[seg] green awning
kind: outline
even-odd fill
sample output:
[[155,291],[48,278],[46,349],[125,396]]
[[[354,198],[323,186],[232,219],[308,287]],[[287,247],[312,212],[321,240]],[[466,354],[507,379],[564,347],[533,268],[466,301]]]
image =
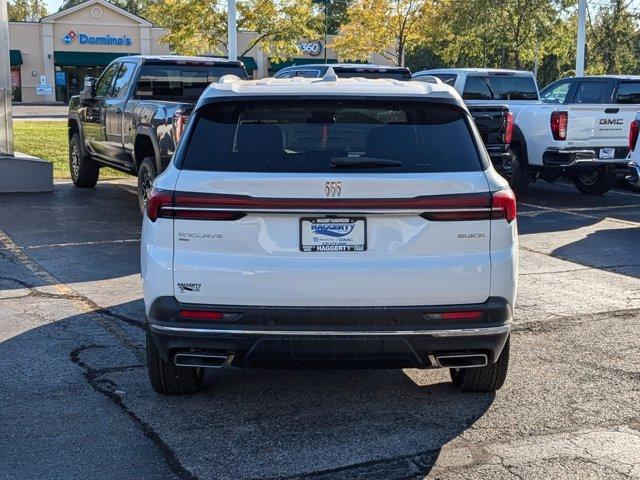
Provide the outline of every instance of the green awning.
[[12,49],[10,51],[10,64],[11,66],[15,66],[22,65],[23,63],[22,55],[20,50],[16,50]]
[[244,56],[239,58],[240,61],[242,61],[247,71],[252,71],[257,69],[257,64],[255,58],[250,56]]
[[61,66],[107,66],[110,62],[119,57],[130,55],[139,55],[136,53],[129,54],[105,52],[78,52],[54,51],[54,60],[56,65]]

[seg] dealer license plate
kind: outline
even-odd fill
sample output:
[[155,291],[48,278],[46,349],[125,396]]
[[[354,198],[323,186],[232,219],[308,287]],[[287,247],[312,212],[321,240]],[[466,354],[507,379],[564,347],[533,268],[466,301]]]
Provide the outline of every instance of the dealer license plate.
[[362,217],[324,217],[320,218],[300,218],[300,250],[304,252],[344,252],[365,251],[367,246],[366,241],[366,218]]

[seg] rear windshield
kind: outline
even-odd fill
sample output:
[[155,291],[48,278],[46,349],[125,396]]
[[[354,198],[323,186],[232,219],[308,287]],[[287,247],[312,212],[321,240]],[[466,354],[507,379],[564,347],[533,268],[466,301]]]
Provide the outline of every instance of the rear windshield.
[[397,172],[453,172],[482,170],[482,166],[470,129],[467,114],[460,108],[452,105],[410,101],[295,99],[297,100],[249,101],[215,103],[204,107],[195,119],[182,164],[182,168],[194,170],[256,172],[327,172],[334,171]]
[[246,71],[242,68],[234,66],[182,65],[143,65],[136,92],[136,98],[143,99],[185,100],[192,101],[197,100],[204,90],[210,83],[215,82],[223,75],[232,74],[247,79]]
[[467,78],[462,97],[471,100],[477,99],[484,100],[538,100],[538,91],[533,77],[527,76],[497,75],[488,75],[482,76],[474,75]]

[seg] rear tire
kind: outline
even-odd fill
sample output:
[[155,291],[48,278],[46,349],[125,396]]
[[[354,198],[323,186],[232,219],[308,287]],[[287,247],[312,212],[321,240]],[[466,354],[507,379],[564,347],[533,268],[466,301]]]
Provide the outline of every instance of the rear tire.
[[151,192],[153,186],[153,182],[157,176],[157,171],[154,157],[145,157],[142,161],[138,170],[138,198],[140,210],[143,214],[146,207],[147,199]]
[[607,192],[614,184],[616,180],[616,174],[613,172],[608,172],[603,168],[594,168],[592,169],[583,169],[576,172],[573,180],[576,187],[581,193],[588,195],[601,195]]
[[487,365],[483,367],[470,368],[450,369],[450,373],[452,381],[455,387],[465,392],[483,393],[494,392],[500,389],[504,383],[508,370],[510,346],[510,338],[508,338],[500,356],[495,363]]
[[69,141],[69,159],[70,175],[75,186],[82,188],[90,188],[95,186],[99,177],[99,166],[90,156],[83,153],[83,151],[80,137],[78,133],[74,133]]
[[167,395],[175,395],[192,394],[201,390],[203,382],[204,372],[202,368],[178,367],[174,364],[166,361],[162,358],[147,328],[146,337],[146,352],[148,367],[148,373],[150,382],[153,388],[157,393]]
[[524,156],[521,146],[513,146],[511,165],[510,171],[505,171],[505,176],[510,185],[511,188],[517,196],[525,194],[528,190],[532,180],[532,175],[526,172]]

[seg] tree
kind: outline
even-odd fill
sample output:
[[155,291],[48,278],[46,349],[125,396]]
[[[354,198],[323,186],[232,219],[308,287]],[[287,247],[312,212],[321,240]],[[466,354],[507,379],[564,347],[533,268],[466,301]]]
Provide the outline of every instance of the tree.
[[397,65],[403,65],[406,48],[416,43],[423,34],[421,30],[421,21],[425,13],[427,4],[431,4],[432,0],[355,0],[347,9],[348,22],[341,27],[339,35],[335,38],[331,45],[336,51],[340,59],[351,60],[367,60],[370,54],[375,52]]
[[[433,10],[432,15],[428,17],[428,30],[434,34],[430,37],[443,48],[442,55],[449,62],[458,66],[477,66],[507,68],[532,68],[537,53],[539,59],[549,52],[544,51],[549,39],[556,35],[559,24],[567,20],[563,16],[568,8],[575,4],[575,0],[441,0]],[[575,44],[575,37],[567,40]]]
[[[279,60],[293,57],[299,54],[298,41],[319,36],[321,19],[315,14],[311,0],[244,0],[237,3],[239,30],[256,32],[256,35],[238,55],[243,56],[258,44],[271,59]],[[226,1],[214,0],[157,0],[147,10],[148,17],[157,24],[167,28],[169,32],[161,40],[179,54],[223,53],[227,48],[227,22]]]
[[[149,3],[149,0],[108,0],[112,3],[134,14],[138,15],[142,15]],[[65,0],[60,7],[59,11],[61,11],[84,2],[85,0]]]
[[41,0],[15,0],[7,3],[8,15],[8,21],[20,21],[37,20],[48,15],[46,4]]
[[587,67],[587,74],[608,74],[637,73],[640,66],[637,55],[638,43],[638,14],[631,11],[632,0],[609,0],[608,4],[601,6],[588,30]]
[[327,33],[333,35],[338,33],[341,25],[345,24],[348,20],[347,13],[348,8],[353,1],[354,0],[312,0],[314,4],[318,5],[321,8],[323,17],[326,13],[328,15],[327,22]]

